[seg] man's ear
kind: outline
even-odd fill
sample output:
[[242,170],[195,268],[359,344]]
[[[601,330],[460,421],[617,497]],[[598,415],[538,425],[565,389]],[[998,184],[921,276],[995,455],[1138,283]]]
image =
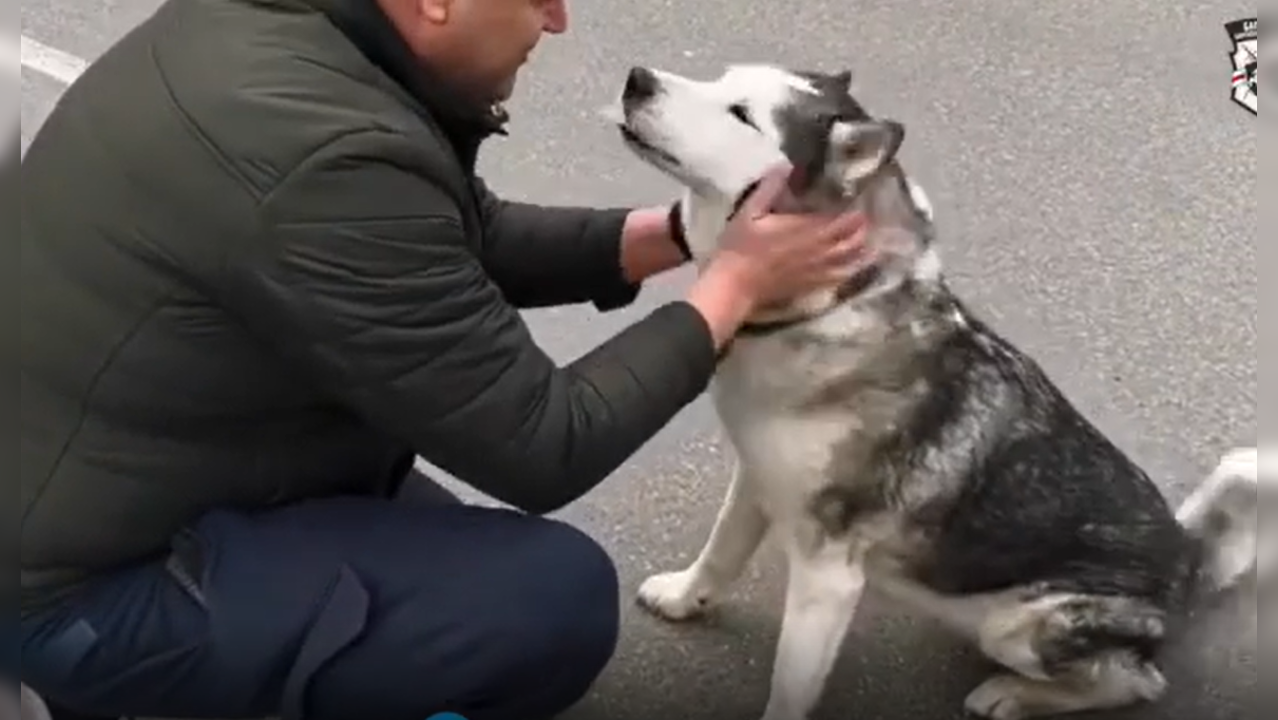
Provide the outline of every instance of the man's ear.
[[904,140],[905,128],[901,123],[891,120],[872,120],[853,122],[840,121],[834,124],[830,131],[829,145],[831,160],[836,166],[845,185],[852,185],[876,173],[885,165],[894,159]]
[[442,24],[447,23],[451,16],[452,6],[452,0],[417,0],[416,4],[419,12],[427,21],[437,24]]

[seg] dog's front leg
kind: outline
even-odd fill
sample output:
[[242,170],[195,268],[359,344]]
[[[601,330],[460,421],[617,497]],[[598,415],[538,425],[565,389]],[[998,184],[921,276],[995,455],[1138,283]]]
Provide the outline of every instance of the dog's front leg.
[[639,601],[644,607],[668,620],[682,620],[698,615],[706,609],[740,577],[765,536],[769,523],[756,498],[756,487],[743,464],[738,462],[726,496],[708,540],[695,561],[685,570],[651,576],[639,588]]
[[763,720],[805,720],[821,699],[827,679],[834,666],[851,622],[860,603],[865,584],[863,567],[845,543],[825,542],[814,552],[792,543],[789,552],[789,575],[783,619],[775,659],[770,696]]

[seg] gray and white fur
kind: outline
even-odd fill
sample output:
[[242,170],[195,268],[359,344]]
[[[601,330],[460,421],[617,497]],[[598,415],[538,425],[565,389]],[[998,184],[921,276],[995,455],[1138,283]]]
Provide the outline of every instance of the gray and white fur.
[[739,463],[709,540],[689,568],[648,578],[638,591],[641,604],[670,621],[698,616],[729,590],[768,533],[780,543],[788,559],[788,586],[765,720],[805,720],[818,703],[864,590],[871,586],[965,636],[1004,669],[968,695],[965,708],[978,717],[1013,720],[1124,706],[1160,699],[1168,684],[1158,666],[1158,651],[1204,593],[1226,591],[1256,567],[1261,468],[1256,449],[1231,451],[1194,496],[1175,512],[1148,476],[1079,412],[1034,362],[971,312],[942,278],[930,202],[896,159],[905,134],[902,124],[870,116],[850,93],[850,73],[830,75],[753,65],[732,67],[708,83],[644,68],[632,69],[614,116],[625,142],[638,156],[686,186],[682,218],[695,261],[704,265],[744,193],[774,164],[788,160],[796,169],[787,208],[811,211],[863,209],[872,224],[868,241],[880,258],[873,271],[753,319],[722,360],[711,394]]
[[0,715],[6,717],[14,717],[20,720],[52,720],[52,716],[44,700],[30,688],[24,684],[19,684],[16,698],[5,698],[4,705],[14,704],[17,708],[12,708]]

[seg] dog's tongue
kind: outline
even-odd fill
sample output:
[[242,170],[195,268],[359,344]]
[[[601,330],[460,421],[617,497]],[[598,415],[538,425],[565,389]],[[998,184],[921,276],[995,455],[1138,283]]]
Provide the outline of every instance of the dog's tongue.
[[808,187],[808,182],[807,173],[805,169],[795,164],[791,169],[787,182],[785,196],[782,202],[788,201],[797,205]]

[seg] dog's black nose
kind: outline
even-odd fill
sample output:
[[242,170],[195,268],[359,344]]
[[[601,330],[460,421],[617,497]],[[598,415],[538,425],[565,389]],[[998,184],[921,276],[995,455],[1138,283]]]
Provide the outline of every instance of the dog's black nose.
[[648,100],[657,94],[659,89],[659,81],[657,77],[651,70],[641,67],[633,67],[629,72],[623,94],[623,102],[631,104]]

